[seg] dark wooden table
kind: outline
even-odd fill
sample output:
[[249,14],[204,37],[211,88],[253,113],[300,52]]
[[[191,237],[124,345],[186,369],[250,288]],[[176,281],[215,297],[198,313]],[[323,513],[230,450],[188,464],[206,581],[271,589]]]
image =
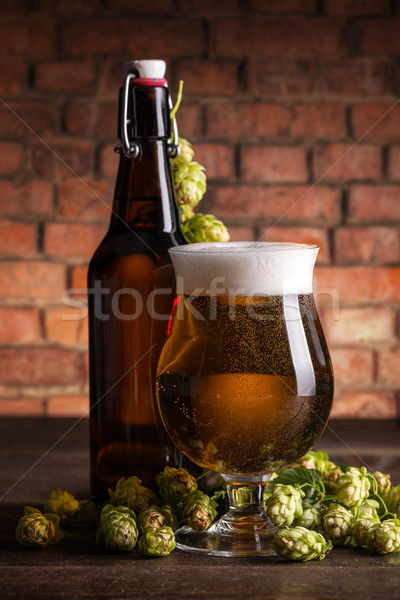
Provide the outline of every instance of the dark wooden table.
[[[359,550],[335,548],[325,560],[301,564],[288,562],[280,558],[221,558],[192,555],[177,551],[162,559],[147,559],[134,550],[130,555],[110,555],[95,543],[66,541],[43,550],[23,549],[14,540],[15,521],[1,512],[0,519],[0,598],[53,599],[93,598],[97,600],[134,598],[147,599],[224,599],[288,599],[355,600],[398,599],[400,595],[400,554],[381,556]],[[88,497],[88,425],[86,421],[25,419],[3,419],[0,423],[0,454],[1,460],[0,487],[3,511],[20,517],[24,503],[41,507],[52,489],[60,487],[69,490],[82,500]],[[368,468],[390,472],[394,483],[400,483],[400,425],[392,421],[332,421],[319,443],[336,460],[358,466],[365,464]]]

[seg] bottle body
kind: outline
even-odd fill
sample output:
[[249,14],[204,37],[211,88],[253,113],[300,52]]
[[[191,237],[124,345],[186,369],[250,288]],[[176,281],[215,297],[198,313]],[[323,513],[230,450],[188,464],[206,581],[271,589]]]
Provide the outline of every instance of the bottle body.
[[[157,410],[155,398],[155,374],[158,358],[165,340],[175,292],[174,274],[168,251],[170,247],[186,243],[180,232],[169,167],[167,147],[168,122],[160,136],[154,135],[140,139],[140,152],[134,159],[121,154],[110,228],[91,260],[88,273],[89,323],[91,474],[92,493],[98,499],[106,498],[108,488],[113,487],[121,476],[138,475],[146,486],[154,482],[154,477],[167,463],[174,467],[179,461],[179,454],[166,434]],[[146,88],[135,89],[135,102],[137,111],[141,110],[145,118],[150,119],[160,106],[165,109],[167,90]],[[157,124],[153,128],[150,133],[157,134]]]

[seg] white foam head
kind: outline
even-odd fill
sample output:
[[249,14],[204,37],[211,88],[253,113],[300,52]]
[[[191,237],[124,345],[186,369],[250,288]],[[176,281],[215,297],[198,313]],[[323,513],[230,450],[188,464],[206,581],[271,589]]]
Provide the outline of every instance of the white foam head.
[[176,247],[169,249],[177,280],[177,292],[192,295],[217,295],[240,296],[303,294],[312,293],[312,282],[313,270],[319,246],[292,243],[258,242],[220,242],[216,243],[199,243]]

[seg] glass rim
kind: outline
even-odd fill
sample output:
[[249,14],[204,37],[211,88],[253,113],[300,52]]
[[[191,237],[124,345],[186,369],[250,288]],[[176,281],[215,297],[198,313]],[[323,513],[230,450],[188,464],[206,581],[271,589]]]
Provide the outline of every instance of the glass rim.
[[280,242],[248,241],[240,241],[236,242],[202,242],[190,243],[186,245],[170,247],[169,253],[204,253],[204,250],[207,250],[206,254],[216,254],[222,250],[229,251],[237,251],[242,253],[247,250],[249,251],[266,252],[270,254],[288,252],[311,251],[319,250],[320,246],[316,244],[308,244],[293,242]]

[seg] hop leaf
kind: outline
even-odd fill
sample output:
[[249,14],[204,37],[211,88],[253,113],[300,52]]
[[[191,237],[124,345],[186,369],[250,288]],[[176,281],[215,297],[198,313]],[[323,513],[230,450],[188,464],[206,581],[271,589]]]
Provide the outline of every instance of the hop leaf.
[[109,489],[110,501],[112,505],[121,505],[126,506],[135,511],[139,511],[149,507],[158,503],[158,497],[148,488],[141,485],[142,481],[137,476],[132,476],[128,478],[123,477],[118,482],[115,490]]
[[336,545],[344,545],[349,543],[354,521],[354,515],[344,507],[338,504],[332,503],[322,514],[324,529],[330,540]]
[[279,531],[273,538],[273,548],[278,554],[291,560],[306,561],[316,559],[322,560],[332,548],[332,543],[328,541],[320,534],[315,531],[310,531],[302,526],[297,526],[293,528],[285,528]]
[[168,555],[175,547],[176,545],[174,533],[170,527],[165,526],[158,529],[144,533],[140,538],[138,546],[140,551],[144,554],[150,556],[159,557]]
[[350,507],[354,505],[360,504],[362,500],[368,497],[371,484],[366,469],[363,467],[360,469],[352,467],[347,469],[345,473],[338,478],[336,485],[336,494],[339,501]]
[[19,519],[15,534],[17,541],[22,545],[30,547],[44,548],[48,545],[52,545],[58,542],[64,536],[59,526],[59,519],[58,515],[50,513],[44,515],[37,509],[30,507],[25,507],[25,515]]
[[280,526],[288,526],[292,524],[294,520],[301,516],[303,511],[302,504],[302,493],[298,484],[293,485],[288,485],[276,484],[272,494],[266,501],[266,514],[275,525]]
[[208,528],[217,515],[217,503],[208,496],[199,490],[195,490],[188,496],[184,500],[181,508],[180,515],[181,519],[196,531],[202,531]]
[[230,237],[229,233],[225,225],[213,215],[199,213],[184,221],[182,227],[182,231],[184,235],[189,243],[202,242],[206,242],[229,241]]
[[45,512],[57,514],[61,518],[70,518],[74,516],[78,511],[80,507],[79,503],[73,495],[67,491],[63,491],[60,489],[51,491],[49,500],[44,503],[44,510]]
[[368,532],[367,547],[370,551],[374,551],[383,554],[400,551],[400,521],[397,519],[389,519],[373,526]]
[[173,163],[172,175],[175,189],[176,201],[178,205],[189,205],[192,207],[196,206],[202,198],[206,190],[206,181],[205,168],[195,161],[189,162],[178,160]]
[[165,502],[174,506],[181,502],[193,491],[197,489],[197,483],[194,477],[189,474],[187,470],[183,468],[177,469],[166,466],[163,471],[156,476],[156,481],[159,488],[160,495]]

